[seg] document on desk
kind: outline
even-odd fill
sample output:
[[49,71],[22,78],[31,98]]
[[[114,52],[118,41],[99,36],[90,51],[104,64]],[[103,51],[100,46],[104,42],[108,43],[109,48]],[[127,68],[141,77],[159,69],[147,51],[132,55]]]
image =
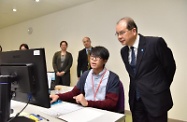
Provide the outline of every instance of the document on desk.
[[88,107],[84,107],[84,108],[77,111],[71,112],[71,113],[59,116],[58,118],[64,120],[68,122],[91,122],[91,120],[93,120],[99,117],[105,113],[102,113],[93,109],[92,109]]
[[47,109],[48,108],[42,108],[41,111],[42,112],[48,115],[55,117],[59,117],[59,116],[67,114],[78,110],[83,108],[85,107],[79,106],[81,105],[65,102],[62,103],[53,105],[52,104],[51,108]]

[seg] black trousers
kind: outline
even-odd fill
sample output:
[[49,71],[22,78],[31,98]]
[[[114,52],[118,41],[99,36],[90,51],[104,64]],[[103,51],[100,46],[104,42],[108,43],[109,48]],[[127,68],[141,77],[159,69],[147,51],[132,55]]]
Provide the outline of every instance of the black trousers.
[[156,117],[151,116],[147,111],[141,99],[140,97],[140,99],[135,101],[134,110],[132,112],[132,116],[133,122],[166,122],[168,121],[167,116],[167,112],[164,114],[160,116]]
[[71,86],[70,85],[70,80],[69,79],[71,78],[64,78],[64,76],[56,76],[55,79],[56,77],[55,81],[56,83],[54,84],[59,85]]

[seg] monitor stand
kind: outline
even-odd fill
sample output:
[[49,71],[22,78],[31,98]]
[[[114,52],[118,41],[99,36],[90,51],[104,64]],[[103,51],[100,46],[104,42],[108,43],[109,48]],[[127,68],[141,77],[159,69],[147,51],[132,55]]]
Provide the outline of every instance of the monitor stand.
[[15,118],[10,122],[35,122],[35,121],[26,117],[22,116],[19,116]]
[[[9,120],[11,119],[10,116],[10,112],[12,112],[14,111],[10,109],[11,92],[11,87],[12,77],[9,75],[0,75],[0,122],[7,122],[8,118]],[[28,118],[21,116],[19,116],[15,118],[10,122],[35,122],[35,121]]]

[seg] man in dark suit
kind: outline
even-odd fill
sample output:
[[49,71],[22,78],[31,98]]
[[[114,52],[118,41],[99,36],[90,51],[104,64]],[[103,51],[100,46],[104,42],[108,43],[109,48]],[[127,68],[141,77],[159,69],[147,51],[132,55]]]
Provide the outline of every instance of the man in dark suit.
[[78,58],[77,73],[77,77],[80,78],[80,77],[83,73],[84,72],[90,69],[91,69],[89,61],[90,52],[92,48],[91,43],[91,41],[89,37],[84,37],[82,41],[83,41],[83,44],[85,48],[79,51]]
[[138,33],[138,29],[134,20],[128,17],[120,19],[117,23],[116,28],[116,34],[119,40],[124,47],[121,50],[121,56],[124,63],[127,71],[129,74],[130,79],[129,98],[130,109],[132,113],[133,118],[133,122],[167,122],[167,114],[168,110],[172,108],[173,103],[170,90],[170,86],[173,80],[176,68],[175,60],[174,60],[172,52],[167,46],[167,45],[163,38],[159,37],[152,37],[144,36]]

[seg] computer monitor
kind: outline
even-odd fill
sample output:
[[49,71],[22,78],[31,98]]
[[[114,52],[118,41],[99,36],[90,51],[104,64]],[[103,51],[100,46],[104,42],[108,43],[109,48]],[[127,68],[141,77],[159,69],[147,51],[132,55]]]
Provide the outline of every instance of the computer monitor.
[[[31,97],[31,99],[29,103],[43,107],[49,108],[50,106],[50,102],[48,85],[47,74],[46,64],[45,53],[45,49],[43,48],[37,48],[39,49],[21,50],[2,52],[0,54],[0,71],[1,79],[0,85],[3,85],[7,83],[7,82],[3,82],[7,80],[6,76],[7,77],[8,75],[8,82],[12,82],[11,83],[11,91],[13,91],[14,92],[12,98],[14,100],[25,102],[28,102],[28,98]],[[0,99],[0,103],[2,103],[3,99]],[[0,86],[0,90],[3,90],[2,87]],[[0,98],[4,97],[5,96],[0,96]],[[1,91],[0,91],[0,95],[2,95]]]

